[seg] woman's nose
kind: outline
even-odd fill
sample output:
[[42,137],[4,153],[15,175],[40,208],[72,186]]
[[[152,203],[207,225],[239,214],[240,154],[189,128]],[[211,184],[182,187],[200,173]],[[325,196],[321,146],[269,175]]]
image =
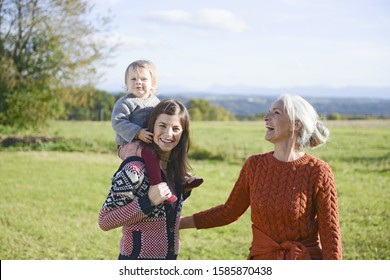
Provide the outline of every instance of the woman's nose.
[[169,127],[167,130],[167,132],[168,136],[172,136],[173,134],[173,129]]
[[267,121],[270,119],[270,113],[269,112],[264,115],[264,120]]

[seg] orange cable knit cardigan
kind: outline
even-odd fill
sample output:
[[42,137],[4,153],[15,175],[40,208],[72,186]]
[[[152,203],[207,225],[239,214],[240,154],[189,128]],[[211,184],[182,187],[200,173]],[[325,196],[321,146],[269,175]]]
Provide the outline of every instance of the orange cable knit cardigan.
[[266,154],[251,156],[245,163],[226,203],[194,215],[195,224],[198,229],[222,226],[233,222],[239,218],[250,205],[253,235],[252,247],[248,259],[326,259],[333,260],[342,258],[342,248],[338,212],[336,187],[331,169],[325,162],[307,154],[297,160],[289,162],[278,161],[271,152]]

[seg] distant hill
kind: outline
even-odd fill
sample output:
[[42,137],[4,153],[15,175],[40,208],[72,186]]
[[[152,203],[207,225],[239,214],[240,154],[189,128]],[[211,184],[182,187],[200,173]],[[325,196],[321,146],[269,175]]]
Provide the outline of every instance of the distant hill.
[[[318,97],[301,95],[304,97],[315,107],[319,114],[326,115],[337,113],[344,115],[367,115],[390,118],[390,98],[364,97],[366,98],[338,97]],[[220,106],[232,112],[238,116],[248,116],[266,112],[271,106],[273,101],[277,98],[278,94],[265,96],[261,95],[253,95],[232,94],[226,95],[218,94],[196,93],[187,93],[183,94],[173,93],[172,94],[158,95],[160,99],[173,98],[186,102],[191,99],[205,99],[215,106]]]
[[315,107],[319,114],[326,115],[337,113],[344,115],[365,115],[390,118],[390,87],[345,87],[335,88],[322,86],[273,88],[265,88],[246,86],[227,86],[215,85],[207,91],[199,92],[192,92],[185,89],[173,86],[161,86],[159,98],[163,99],[168,98],[175,98],[185,102],[191,99],[206,99],[215,106],[220,106],[232,112],[238,116],[248,116],[266,112],[277,97],[283,93],[297,94],[307,99]]
[[360,86],[338,87],[316,86],[294,87],[268,88],[242,85],[232,86],[214,85],[207,90],[200,92],[195,92],[172,86],[161,86],[159,91],[163,94],[173,95],[202,95],[206,96],[213,95],[219,95],[228,96],[232,95],[259,96],[277,96],[284,93],[297,94],[306,97],[323,97],[330,98],[328,97],[347,98],[371,98],[390,99],[390,87],[368,87]]

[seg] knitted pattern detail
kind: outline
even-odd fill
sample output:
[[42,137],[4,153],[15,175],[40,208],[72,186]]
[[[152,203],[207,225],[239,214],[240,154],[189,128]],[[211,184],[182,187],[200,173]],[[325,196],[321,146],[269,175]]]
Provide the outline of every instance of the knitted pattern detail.
[[244,165],[232,191],[226,203],[194,215],[196,227],[200,229],[225,225],[235,221],[251,206],[251,218],[253,225],[273,240],[279,244],[285,241],[295,241],[300,242],[314,236],[322,248],[322,258],[327,259],[341,259],[342,255],[339,220],[338,215],[337,196],[336,187],[330,167],[323,161],[307,154],[296,161],[286,162],[279,161],[273,157],[273,153],[251,156]]
[[145,166],[141,158],[133,157],[125,160],[113,177],[109,193],[100,211],[98,223],[101,229],[107,231],[115,228],[122,227],[123,234],[120,243],[120,253],[132,259],[176,259],[179,249],[179,221],[184,198],[180,191],[181,186],[176,186],[176,191],[179,198],[175,207],[168,205],[162,203],[156,206],[152,206],[148,197],[148,193],[150,185],[146,172]]

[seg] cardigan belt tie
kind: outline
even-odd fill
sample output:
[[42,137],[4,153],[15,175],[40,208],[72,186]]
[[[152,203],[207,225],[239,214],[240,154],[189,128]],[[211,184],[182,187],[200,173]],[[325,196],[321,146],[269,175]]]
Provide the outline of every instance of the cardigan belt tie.
[[316,252],[320,252],[319,247],[318,240],[316,236],[307,239],[300,242],[294,241],[286,241],[279,243],[275,241],[261,231],[256,226],[252,225],[253,238],[253,242],[248,259],[262,259],[262,255],[268,255],[272,254],[273,257],[278,260],[307,260],[312,259],[313,254],[315,254],[315,258],[321,258],[321,255],[317,256]]

